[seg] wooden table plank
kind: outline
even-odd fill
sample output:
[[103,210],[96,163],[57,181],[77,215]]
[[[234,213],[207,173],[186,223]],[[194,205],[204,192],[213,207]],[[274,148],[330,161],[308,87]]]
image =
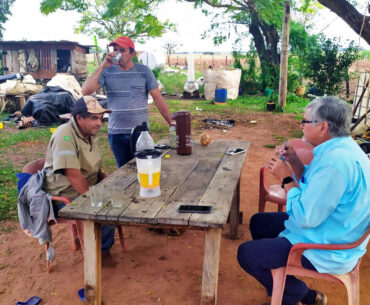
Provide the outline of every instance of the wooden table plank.
[[199,157],[198,163],[187,179],[176,192],[171,200],[171,203],[167,204],[165,209],[161,210],[157,217],[159,223],[174,224],[184,224],[188,225],[191,214],[183,213],[179,213],[178,210],[179,206],[183,204],[190,204],[197,205],[204,194],[222,159],[229,145],[229,141],[222,141],[223,145],[215,142],[205,147],[200,146],[200,151],[202,152]]
[[199,214],[193,213],[189,221],[189,225],[195,226],[220,227],[225,225],[235,193],[236,188],[239,182],[241,172],[247,151],[250,143],[246,141],[240,141],[238,142],[233,142],[229,147],[229,149],[242,148],[246,149],[246,153],[235,155],[231,155],[225,154],[220,165],[215,174],[199,204],[204,205],[212,205],[212,212],[209,214]]

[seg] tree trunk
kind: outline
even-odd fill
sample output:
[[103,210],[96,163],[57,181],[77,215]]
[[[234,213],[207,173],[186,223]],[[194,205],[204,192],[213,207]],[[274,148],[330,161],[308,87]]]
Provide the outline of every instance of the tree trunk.
[[[262,73],[263,77],[269,75],[273,79],[278,79],[278,70],[280,63],[280,58],[277,50],[277,46],[279,41],[279,35],[276,29],[260,20],[256,14],[252,13],[252,18],[251,22],[249,26],[249,32],[253,37],[256,49],[260,61]],[[263,89],[270,84],[264,77],[263,82]]]
[[365,21],[364,19],[364,15],[360,14],[353,5],[351,5],[348,1],[344,0],[317,0],[324,6],[331,10],[347,23],[357,34],[361,34],[360,33],[362,27],[361,37],[370,45],[370,17],[365,15]]

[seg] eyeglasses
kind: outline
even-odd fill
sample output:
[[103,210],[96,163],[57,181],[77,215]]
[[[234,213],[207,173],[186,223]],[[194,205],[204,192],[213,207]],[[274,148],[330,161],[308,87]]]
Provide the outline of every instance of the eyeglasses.
[[321,121],[313,120],[304,120],[304,118],[301,122],[302,125],[310,123],[309,124],[315,123],[319,123]]

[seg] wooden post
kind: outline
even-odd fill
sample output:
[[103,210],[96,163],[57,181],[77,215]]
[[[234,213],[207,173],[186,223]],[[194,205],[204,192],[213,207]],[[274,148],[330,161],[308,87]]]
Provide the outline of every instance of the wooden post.
[[19,102],[19,109],[20,111],[23,107],[25,103],[26,99],[26,98],[25,94],[21,94],[14,96],[17,98],[17,102]]
[[217,290],[218,282],[219,260],[220,256],[221,234],[221,229],[208,229],[205,233],[204,257],[203,266],[202,284],[201,295],[201,305],[217,305]]
[[283,16],[282,32],[281,53],[280,73],[279,90],[279,94],[278,103],[280,108],[286,108],[287,84],[288,57],[289,37],[289,31],[290,9],[290,5],[289,1],[284,1]]
[[235,191],[233,200],[230,212],[230,238],[235,240],[239,237],[237,235],[238,231],[239,220],[240,212],[239,214],[240,206],[240,181],[239,181]]
[[6,104],[7,106],[8,100],[6,98],[6,96],[2,94],[0,94],[0,99],[1,109],[0,113],[1,113],[5,110]]
[[101,225],[90,220],[84,222],[84,268],[85,296],[85,300],[86,304],[91,305],[101,305]]

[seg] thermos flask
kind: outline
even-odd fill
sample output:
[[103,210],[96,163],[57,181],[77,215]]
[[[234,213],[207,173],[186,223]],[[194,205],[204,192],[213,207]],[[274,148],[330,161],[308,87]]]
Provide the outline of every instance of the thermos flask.
[[176,112],[172,115],[172,119],[176,121],[176,133],[177,149],[177,153],[181,155],[184,155],[191,154],[192,150],[191,133],[191,116],[189,112],[187,111],[178,111],[180,112]]

